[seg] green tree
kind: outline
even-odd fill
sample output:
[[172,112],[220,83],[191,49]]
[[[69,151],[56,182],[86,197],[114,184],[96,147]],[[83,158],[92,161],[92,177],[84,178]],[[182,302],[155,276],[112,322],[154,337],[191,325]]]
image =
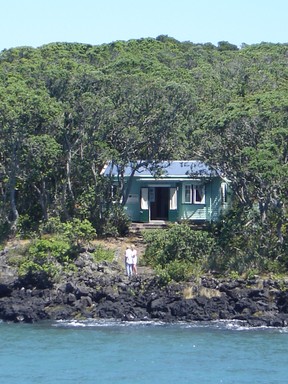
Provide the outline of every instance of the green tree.
[[136,82],[134,78],[126,78],[111,95],[111,110],[104,121],[102,126],[100,140],[105,142],[110,149],[111,159],[118,169],[122,204],[125,204],[129,191],[130,183],[124,184],[124,170],[127,165],[131,165],[131,179],[139,167],[146,166],[153,161],[172,159],[184,152],[185,135],[194,107],[194,100],[188,87],[172,83],[154,82],[143,85]]
[[5,207],[4,214],[7,221],[11,223],[12,229],[16,229],[17,222],[19,215],[16,199],[16,189],[20,189],[22,185],[24,176],[23,171],[20,164],[23,151],[23,144],[30,135],[39,133],[44,131],[53,125],[53,118],[58,111],[54,104],[49,102],[49,98],[44,91],[40,90],[34,91],[25,84],[23,80],[13,76],[0,90],[0,109],[1,113],[0,122],[0,142],[2,165],[5,177],[5,200],[10,204]]
[[46,134],[41,135],[30,135],[23,143],[23,151],[21,161],[21,166],[23,170],[23,177],[24,183],[22,191],[27,190],[27,194],[34,190],[38,197],[40,206],[42,211],[42,219],[46,221],[48,218],[48,214],[49,202],[51,205],[51,199],[52,193],[55,189],[56,179],[55,175],[57,167],[61,164],[61,159],[60,157],[62,153],[61,148],[54,138]]

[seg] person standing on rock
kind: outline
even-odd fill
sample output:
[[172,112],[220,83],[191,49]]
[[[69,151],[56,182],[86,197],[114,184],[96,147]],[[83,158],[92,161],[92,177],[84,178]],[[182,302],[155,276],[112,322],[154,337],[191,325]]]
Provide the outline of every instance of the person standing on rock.
[[132,252],[132,271],[136,276],[137,274],[137,251],[134,244],[133,244],[131,248]]
[[132,251],[130,247],[131,246],[127,246],[126,248],[125,255],[125,261],[126,273],[128,277],[131,277],[133,272],[132,257]]

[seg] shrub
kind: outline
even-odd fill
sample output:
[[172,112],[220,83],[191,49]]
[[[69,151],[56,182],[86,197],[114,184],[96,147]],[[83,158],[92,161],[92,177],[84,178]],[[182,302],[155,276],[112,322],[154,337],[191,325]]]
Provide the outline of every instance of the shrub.
[[207,261],[213,252],[215,245],[214,239],[208,232],[192,230],[187,224],[175,224],[164,230],[148,231],[144,232],[144,238],[147,245],[144,256],[146,262],[154,267],[162,285],[173,280],[178,282],[187,280],[193,275],[201,273],[207,266]]
[[167,272],[171,279],[177,282],[188,280],[190,276],[191,276],[193,272],[193,268],[191,263],[189,263],[177,260],[174,260],[169,263],[165,268]]
[[63,233],[63,224],[58,216],[57,217],[53,217],[49,218],[50,219],[46,221],[41,223],[39,227],[39,231],[41,235],[51,234],[49,235],[51,235]]
[[274,217],[268,216],[267,222],[263,222],[259,214],[259,210],[254,207],[250,209],[249,208],[235,205],[223,218],[215,227],[216,240],[218,245],[218,255],[214,259],[214,264],[219,272],[230,271],[236,271],[240,274],[245,274],[252,269],[258,273],[273,272],[280,270],[287,270],[287,264],[285,264],[285,255],[287,255],[287,239],[284,225],[281,229],[283,236],[283,241],[279,240],[279,235],[276,230],[273,223]]
[[106,212],[106,216],[105,221],[103,225],[103,235],[116,237],[119,236],[124,236],[128,234],[129,233],[129,229],[130,221],[122,206],[120,205],[114,204],[116,205],[112,205],[110,209]]
[[51,287],[55,278],[59,272],[59,268],[54,264],[48,261],[47,259],[43,258],[41,263],[39,258],[37,261],[27,259],[23,260],[20,265],[18,271],[19,279],[23,285],[31,285],[41,289],[47,288]]
[[38,239],[32,243],[28,251],[33,260],[41,263],[42,259],[52,258],[56,259],[59,263],[63,263],[71,261],[75,255],[71,246],[68,242],[62,239],[53,238],[49,239]]
[[145,253],[145,259],[153,266],[160,265],[164,267],[170,262],[176,260],[194,263],[198,260],[207,258],[213,251],[215,244],[213,237],[208,232],[192,230],[187,224],[175,224],[166,229],[156,230],[152,232],[148,231],[144,232],[144,238],[147,245]]
[[170,275],[167,270],[168,269],[162,268],[162,267],[158,265],[155,269],[156,275],[158,277],[158,281],[160,286],[164,286],[170,283],[172,279]]
[[25,215],[20,215],[17,224],[17,235],[23,237],[28,236],[30,237],[34,229],[35,231],[35,224],[28,214],[23,214]]
[[106,249],[101,246],[98,246],[93,253],[93,258],[95,262],[99,262],[103,261],[112,262],[114,259],[114,251],[112,250]]
[[61,235],[68,242],[79,247],[84,243],[87,242],[89,243],[92,239],[96,237],[96,231],[91,224],[87,219],[81,220],[77,218],[73,218],[72,220],[62,223],[59,218],[55,217],[50,219],[45,223],[42,224],[40,228],[40,234],[54,234]]
[[27,252],[27,257],[22,259],[19,265],[19,278],[23,284],[31,284],[40,287],[50,286],[57,275],[63,268],[71,269],[75,268],[73,261],[77,254],[77,250],[84,241],[90,241],[96,235],[96,231],[88,220],[84,220],[74,219],[66,223],[61,223],[58,218],[53,218],[41,226],[41,234],[58,233],[53,237],[38,239],[32,242]]
[[91,223],[86,219],[85,218],[82,222],[79,218],[74,218],[74,219],[63,224],[63,229],[64,235],[68,239],[74,244],[80,247],[82,243],[87,242],[89,243],[92,239],[96,237],[96,231],[93,227]]
[[71,265],[76,254],[70,244],[65,240],[57,238],[52,238],[48,239],[38,239],[32,242],[32,243],[28,248],[25,256],[19,260],[18,269],[19,277],[21,284],[34,286],[41,288],[51,287],[55,279],[63,268]]

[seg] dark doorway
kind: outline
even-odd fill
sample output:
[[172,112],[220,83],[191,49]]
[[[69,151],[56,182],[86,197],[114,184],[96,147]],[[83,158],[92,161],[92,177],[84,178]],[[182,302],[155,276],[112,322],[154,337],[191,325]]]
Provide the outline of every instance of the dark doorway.
[[167,187],[155,187],[155,198],[153,202],[150,202],[150,219],[153,220],[168,220],[169,202],[169,188]]

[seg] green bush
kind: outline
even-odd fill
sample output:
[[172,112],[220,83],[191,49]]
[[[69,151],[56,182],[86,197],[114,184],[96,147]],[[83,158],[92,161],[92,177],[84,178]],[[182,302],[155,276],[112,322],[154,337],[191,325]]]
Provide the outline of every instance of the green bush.
[[74,218],[74,219],[63,224],[63,228],[64,236],[71,241],[71,242],[79,247],[85,242],[89,243],[92,239],[96,237],[96,231],[93,227],[91,223],[86,219],[85,218],[82,222],[79,218]]
[[66,268],[73,265],[73,261],[76,254],[70,243],[65,240],[57,238],[51,238],[49,239],[38,239],[32,242],[28,248],[25,255],[18,262],[18,270],[19,278],[22,284],[35,286],[39,288],[45,288],[51,286],[63,268]]
[[200,259],[205,259],[210,256],[215,246],[215,242],[212,236],[208,232],[202,231],[196,231],[186,224],[175,224],[166,229],[162,230],[148,231],[144,232],[144,238],[147,245],[145,253],[145,260],[153,266],[159,265],[164,267],[169,263],[176,260],[194,263]]
[[59,235],[72,245],[75,245],[79,247],[84,243],[88,243],[96,237],[96,231],[91,224],[87,219],[81,220],[78,218],[73,218],[72,220],[62,223],[59,218],[53,218],[44,223],[40,227],[40,232],[42,235],[49,234],[54,234]]
[[192,275],[199,274],[207,268],[207,262],[213,253],[215,245],[214,238],[208,232],[202,231],[196,231],[186,224],[175,224],[166,229],[148,231],[144,232],[144,238],[147,245],[144,256],[146,263],[154,267],[162,285],[172,280],[177,281],[184,281],[189,279]]
[[156,265],[155,272],[160,286],[165,286],[171,282],[172,280],[172,279],[169,273],[166,268],[162,268],[159,264],[157,267]]
[[106,249],[101,246],[98,246],[93,253],[93,258],[95,262],[100,262],[104,261],[111,262],[114,260],[114,251],[112,250]]
[[198,269],[197,265],[193,267],[192,263],[180,261],[178,260],[174,260],[169,263],[164,267],[157,265],[155,268],[155,272],[158,279],[160,285],[166,285],[172,281],[178,282],[185,281],[189,280],[192,276],[198,275]]
[[32,231],[35,230],[35,224],[31,219],[28,214],[24,214],[19,216],[17,224],[17,235],[23,237],[30,236]]
[[189,263],[177,260],[174,260],[169,263],[165,268],[167,272],[171,279],[177,282],[188,280],[190,276],[191,276],[193,272],[193,268],[191,263]]
[[32,243],[28,251],[30,255],[35,262],[40,262],[44,259],[50,258],[54,258],[56,260],[60,263],[70,262],[74,257],[75,255],[71,246],[67,241],[60,239],[54,238],[49,239],[38,239]]
[[246,274],[252,269],[259,274],[269,272],[275,272],[287,270],[287,265],[284,261],[287,254],[287,236],[285,233],[285,226],[282,227],[283,241],[280,241],[277,232],[271,223],[275,219],[270,215],[268,219],[272,220],[269,224],[262,221],[258,211],[255,207],[251,208],[235,206],[222,218],[224,219],[215,225],[215,237],[217,244],[217,255],[209,261],[212,266],[220,272],[236,271],[240,274]]
[[64,232],[63,224],[58,216],[56,217],[50,217],[49,220],[42,222],[39,227],[39,231],[41,235],[51,235],[60,234]]
[[123,236],[127,235],[129,232],[130,221],[122,206],[120,205],[114,204],[116,205],[112,205],[110,209],[106,212],[103,227],[103,235],[112,237]]
[[60,272],[56,265],[50,262],[44,258],[40,258],[37,260],[33,260],[25,259],[20,263],[18,271],[20,281],[24,285],[34,286],[38,288],[50,288],[52,285],[55,278],[58,274]]
[[49,238],[42,238],[34,240],[28,248],[26,257],[22,259],[19,265],[19,278],[23,284],[34,285],[38,287],[46,287],[50,286],[59,272],[68,268],[70,270],[75,268],[73,262],[82,243],[90,241],[96,236],[96,232],[88,220],[81,221],[77,218],[65,223],[61,223],[59,219],[53,218],[41,226],[41,233],[46,235],[52,233],[57,235]]

